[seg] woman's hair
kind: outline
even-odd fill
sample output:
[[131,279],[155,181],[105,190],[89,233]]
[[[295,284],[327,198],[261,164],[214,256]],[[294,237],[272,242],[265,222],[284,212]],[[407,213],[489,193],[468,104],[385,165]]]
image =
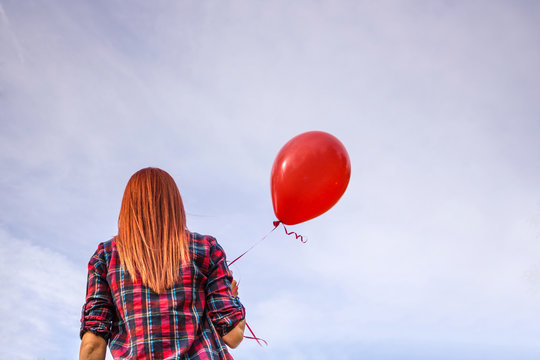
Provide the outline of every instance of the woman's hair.
[[145,168],[135,173],[128,182],[123,196],[118,223],[118,234],[116,241],[118,251],[122,266],[130,275],[133,280],[139,275],[142,283],[157,293],[161,293],[174,285],[179,275],[179,265],[189,261],[189,253],[185,213],[181,196],[174,180],[167,172],[157,168]]

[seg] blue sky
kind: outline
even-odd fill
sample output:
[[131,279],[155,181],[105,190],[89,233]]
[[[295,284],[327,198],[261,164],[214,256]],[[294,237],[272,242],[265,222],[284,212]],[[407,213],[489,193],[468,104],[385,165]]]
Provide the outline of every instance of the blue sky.
[[10,359],[74,359],[77,353],[80,309],[84,300],[87,261],[99,243],[113,237],[123,189],[132,172],[149,165],[163,168],[176,179],[185,202],[190,230],[215,235],[232,259],[272,229],[273,214],[269,186],[270,169],[277,152],[293,135],[319,129],[336,135],[348,149],[352,165],[351,183],[341,201],[327,214],[290,228],[310,238],[305,245],[277,231],[233,266],[251,327],[271,344],[265,349],[248,340],[232,353],[238,359],[493,359],[538,359],[540,355],[538,314],[540,310],[540,116],[540,5],[531,1],[376,1],[206,1],[0,1],[0,275],[4,280],[0,300],[0,353]]

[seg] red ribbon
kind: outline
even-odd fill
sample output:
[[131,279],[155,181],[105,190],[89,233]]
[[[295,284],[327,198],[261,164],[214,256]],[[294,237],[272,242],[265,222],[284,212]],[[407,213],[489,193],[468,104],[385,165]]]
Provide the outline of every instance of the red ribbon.
[[[274,228],[267,234],[248,249],[243,253],[232,261],[228,262],[228,266],[230,266],[250,251],[261,242],[267,238],[282,222],[277,220],[273,222]],[[243,336],[248,339],[256,340],[260,346],[266,345],[267,347],[268,345],[267,341],[263,339],[256,336],[246,321],[245,323],[247,327],[252,336]],[[284,224],[283,226],[286,234],[289,235],[295,235],[296,239],[300,239],[301,243],[307,243],[307,237],[306,239],[301,235],[300,235],[295,232],[288,232]]]
[[248,329],[252,335],[253,336],[244,336],[245,338],[250,339],[256,340],[259,345],[262,346],[262,345],[261,341],[262,343],[263,341],[264,345],[268,346],[268,345],[267,341],[261,338],[258,338],[254,333],[250,327],[247,322],[245,323]]
[[[307,242],[307,238],[303,239],[305,238],[301,235],[300,235],[295,232],[288,232],[284,224],[283,226],[284,230],[287,235],[295,235],[296,239],[300,239],[300,240],[302,243],[306,243]],[[275,227],[279,226],[280,223],[281,225],[281,221],[274,221],[273,223]]]
[[239,256],[233,260],[228,263],[228,266],[232,266],[231,265],[242,257],[260,243],[264,240],[276,229],[279,224],[278,222],[277,226],[275,223],[277,222],[274,222],[274,227],[271,231],[258,241],[252,245],[252,246]]

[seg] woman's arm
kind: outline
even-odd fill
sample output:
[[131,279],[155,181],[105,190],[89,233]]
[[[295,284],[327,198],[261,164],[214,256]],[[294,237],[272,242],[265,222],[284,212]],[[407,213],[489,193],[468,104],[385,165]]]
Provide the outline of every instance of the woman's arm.
[[226,345],[233,349],[235,348],[242,342],[244,334],[245,326],[245,320],[241,320],[235,328],[225,335],[222,338]]
[[111,326],[114,315],[114,306],[109,286],[106,278],[107,274],[107,267],[104,257],[104,245],[102,242],[88,263],[88,278],[85,305],[84,303],[81,319],[81,329],[80,333],[81,343],[79,359],[84,360],[104,360],[106,352],[107,340],[111,335]]
[[104,338],[96,335],[89,331],[84,334],[81,343],[80,352],[79,356],[79,360],[104,360],[106,355],[106,348],[107,344]]
[[219,335],[225,344],[232,348],[237,347],[243,339],[245,311],[244,307],[238,299],[237,284],[233,279],[231,271],[228,268],[224,251],[214,238],[209,237],[210,245],[210,265],[208,279],[206,285],[206,302],[208,310],[207,312]]
[[[241,343],[243,339],[245,327],[245,320],[243,320],[238,323],[238,325],[225,335],[222,338],[226,345],[233,349],[237,347]],[[234,279],[231,283],[231,287],[233,296],[238,297],[238,284]]]

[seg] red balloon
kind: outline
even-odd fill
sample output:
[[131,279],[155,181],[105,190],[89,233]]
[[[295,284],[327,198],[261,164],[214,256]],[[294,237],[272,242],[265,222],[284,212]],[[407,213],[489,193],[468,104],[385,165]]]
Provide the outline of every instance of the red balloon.
[[310,131],[299,135],[293,138],[282,147],[273,164],[271,175],[271,192],[274,211],[278,219],[284,224],[291,225],[309,220],[322,214],[331,208],[338,201],[345,191],[349,182],[351,170],[350,160],[347,151],[341,142],[331,134],[320,131]]

